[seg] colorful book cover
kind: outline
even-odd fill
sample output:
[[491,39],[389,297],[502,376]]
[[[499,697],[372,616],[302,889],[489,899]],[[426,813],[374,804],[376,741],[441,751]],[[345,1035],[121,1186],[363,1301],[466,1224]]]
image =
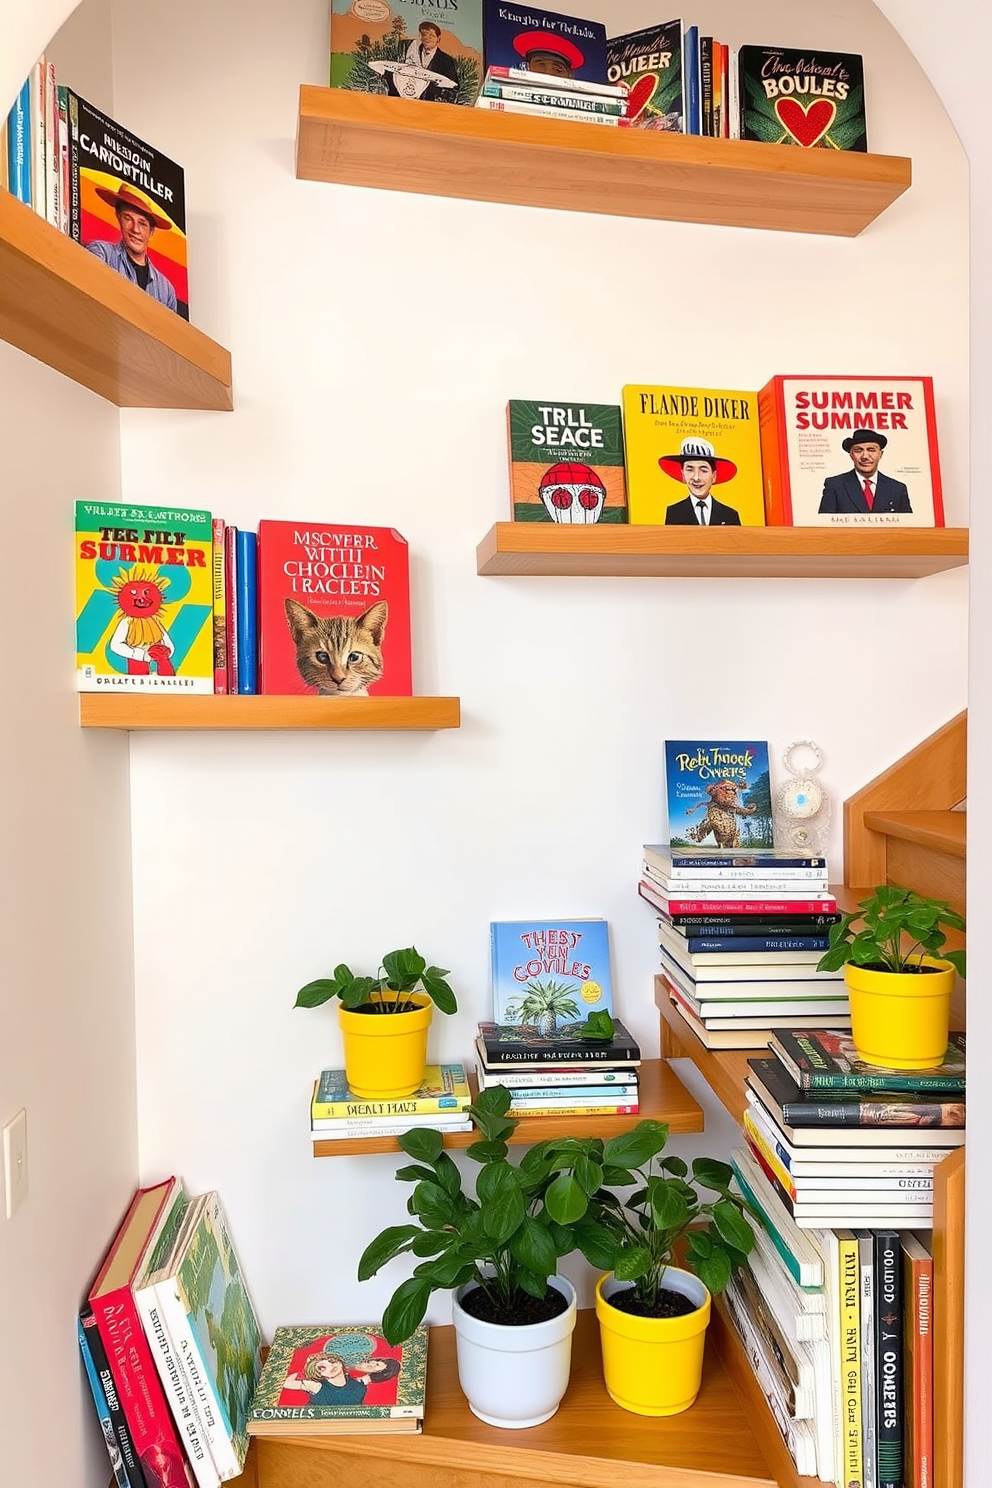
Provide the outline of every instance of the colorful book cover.
[[484,0],[484,41],[485,67],[516,67],[553,77],[570,78],[601,84],[607,84],[606,31],[602,24],[522,4],[508,4],[501,0]]
[[789,375],[773,377],[758,395],[766,518],[770,525],[819,526],[944,526],[944,520],[933,383],[930,377],[850,377]]
[[803,1090],[838,1089],[876,1091],[897,1090],[915,1092],[942,1091],[960,1095],[965,1089],[965,1056],[966,1036],[964,1032],[951,1032],[944,1062],[938,1068],[923,1070],[889,1070],[865,1063],[858,1055],[851,1035],[833,1030],[811,1030],[800,1034],[780,1031],[773,1036],[770,1046],[792,1078]]
[[806,1092],[797,1085],[777,1057],[749,1060],[751,1082],[761,1100],[770,1099],[772,1110],[780,1115],[784,1124],[796,1128],[831,1126],[850,1128],[935,1129],[964,1134],[966,1109],[964,1100],[940,1099],[940,1092],[931,1093],[931,1098],[908,1091],[860,1092],[856,1091]]
[[861,1383],[860,1289],[859,1241],[846,1229],[838,1233],[839,1291],[839,1332],[841,1348],[841,1400],[843,1456],[843,1480],[849,1488],[864,1488]]
[[906,1488],[933,1488],[934,1459],[932,1298],[933,1282],[933,1258],[917,1236],[904,1232],[901,1236],[904,1315],[904,1340],[905,1478]]
[[213,546],[213,644],[214,666],[214,692],[219,695],[228,694],[227,638],[225,537],[225,524],[223,518],[214,518],[212,534]]
[[79,500],[75,507],[77,684],[78,691],[214,692],[213,621],[212,519],[206,511],[153,507],[134,507]]
[[395,529],[263,520],[258,529],[258,568],[260,636],[260,691],[265,694],[340,696],[411,696],[412,692],[410,620],[409,557],[407,542]]
[[8,188],[17,199],[28,206],[32,205],[30,162],[31,156],[30,139],[31,83],[30,76],[23,84],[16,97],[8,115],[7,126],[7,150]]
[[236,595],[238,649],[237,690],[240,695],[251,695],[260,692],[258,673],[259,643],[259,608],[257,566],[257,535],[250,530],[238,529],[235,538],[237,572]]
[[740,116],[740,138],[810,148],[867,151],[863,58],[859,55],[836,52],[743,45],[738,52]]
[[629,91],[625,121],[629,127],[674,132],[685,132],[685,112],[683,58],[683,27],[680,19],[607,39],[607,74],[610,84],[627,84]]
[[623,440],[619,406],[510,400],[507,415],[512,510],[515,521],[585,524],[627,522]]
[[330,86],[401,98],[473,106],[481,87],[483,38],[482,0],[380,0],[332,0],[330,23]]
[[238,691],[238,672],[237,585],[237,540],[238,528],[226,523],[224,534],[225,628],[226,636],[227,682],[228,693],[235,695]]
[[189,310],[184,172],[181,166],[67,89],[70,142],[70,230],[73,238],[131,282],[188,320]]
[[623,388],[623,415],[627,465],[629,520],[639,525],[765,525],[757,397],[756,393],[726,390],[629,385]]
[[769,848],[773,846],[771,792],[767,741],[721,741],[681,740],[665,742],[668,815],[671,848],[701,846],[725,849]]
[[592,1011],[613,1011],[608,922],[602,919],[494,922],[489,925],[493,995],[493,1021],[498,1024],[516,1024],[536,1027],[540,1037],[554,1037],[560,1028],[582,1024]]
[[422,1324],[404,1344],[391,1347],[375,1325],[348,1324],[277,1328],[252,1404],[248,1422],[249,1434],[279,1434],[316,1435],[341,1429],[360,1429],[362,1421],[409,1421],[415,1430],[423,1416],[426,1380],[428,1329]]
[[119,1488],[140,1488],[137,1477],[132,1481],[131,1473],[137,1474],[137,1465],[132,1455],[130,1473],[124,1458],[121,1445],[116,1432],[105,1389],[97,1369],[90,1344],[90,1337],[96,1332],[95,1323],[91,1318],[89,1334],[84,1323],[84,1318],[81,1314],[77,1319],[77,1338],[88,1384],[112,1468],[113,1479]]
[[369,1101],[356,1096],[347,1085],[346,1072],[342,1069],[324,1069],[315,1085],[311,1107],[311,1119],[350,1118],[391,1115],[403,1116],[429,1113],[458,1112],[470,1104],[472,1097],[463,1064],[427,1065],[421,1086],[410,1097],[399,1100]]
[[903,1330],[902,1274],[899,1232],[887,1229],[875,1232],[875,1334],[877,1397],[877,1488],[904,1488]]

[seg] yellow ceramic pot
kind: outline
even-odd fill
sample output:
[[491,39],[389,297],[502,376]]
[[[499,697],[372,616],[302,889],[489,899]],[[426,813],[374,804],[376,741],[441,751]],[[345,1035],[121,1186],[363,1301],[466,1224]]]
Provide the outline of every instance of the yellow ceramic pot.
[[[414,1011],[399,1013],[364,1013],[347,1010],[339,1003],[339,1021],[344,1037],[346,1079],[351,1090],[364,1100],[396,1100],[413,1094],[423,1082],[427,1058],[427,1042],[433,1007],[431,999],[424,993],[402,994],[405,1000],[417,1004]],[[385,993],[383,999],[396,1001],[396,994]]]
[[951,998],[957,974],[951,962],[924,956],[923,964],[937,969],[929,973],[898,973],[873,969],[851,963],[845,964],[845,979],[850,1001],[853,1041],[861,1059],[871,1065],[896,1069],[928,1069],[941,1065],[947,1049]]
[[607,1391],[616,1403],[630,1412],[650,1416],[671,1416],[691,1407],[700,1389],[706,1331],[711,1313],[710,1292],[696,1276],[671,1266],[665,1271],[665,1286],[684,1294],[697,1304],[694,1312],[678,1318],[643,1318],[630,1315],[610,1305],[609,1296],[627,1286],[611,1274],[601,1278],[596,1290],[596,1312],[599,1320],[604,1375]]

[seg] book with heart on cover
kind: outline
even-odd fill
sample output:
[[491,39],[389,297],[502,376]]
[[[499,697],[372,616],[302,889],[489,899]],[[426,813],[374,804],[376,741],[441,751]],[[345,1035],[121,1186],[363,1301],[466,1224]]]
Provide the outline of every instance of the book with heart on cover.
[[267,1436],[353,1434],[420,1431],[424,1411],[428,1329],[422,1324],[403,1345],[391,1346],[381,1334],[380,1325],[339,1324],[277,1328],[249,1411],[248,1434]]
[[866,152],[868,148],[866,131],[863,60],[860,55],[821,50],[743,45],[738,54],[739,138],[802,147]]

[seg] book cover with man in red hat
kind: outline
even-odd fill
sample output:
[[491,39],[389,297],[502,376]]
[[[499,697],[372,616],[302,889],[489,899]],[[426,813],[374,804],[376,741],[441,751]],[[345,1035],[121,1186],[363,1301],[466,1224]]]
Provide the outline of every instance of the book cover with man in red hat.
[[653,525],[748,526],[765,525],[757,394],[750,391],[672,386],[627,385],[622,391],[630,523]]
[[184,173],[179,165],[67,89],[66,101],[70,130],[70,232],[74,239],[144,293],[189,320]]
[[607,81],[606,30],[605,25],[521,4],[508,4],[501,0],[486,0],[484,15],[484,52],[486,69],[497,67],[521,69],[562,79],[572,79],[605,85]]

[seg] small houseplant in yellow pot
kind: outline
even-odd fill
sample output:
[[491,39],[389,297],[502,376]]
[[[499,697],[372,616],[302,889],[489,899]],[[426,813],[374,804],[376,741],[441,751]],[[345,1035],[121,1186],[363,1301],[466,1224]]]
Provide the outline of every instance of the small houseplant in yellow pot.
[[[592,1264],[609,1271],[598,1283],[596,1294],[606,1388],[614,1401],[631,1412],[652,1416],[674,1415],[692,1406],[700,1387],[706,1329],[710,1318],[711,1294],[722,1290],[755,1244],[742,1199],[730,1190],[732,1168],[711,1158],[694,1158],[691,1169],[677,1156],[661,1157],[668,1138],[667,1124],[643,1120],[629,1132],[608,1141],[592,1139],[542,1143],[543,1158],[557,1174],[543,1199],[549,1215]],[[696,1188],[709,1189],[716,1197],[704,1203]],[[622,1199],[613,1190],[630,1188],[634,1191]],[[685,1252],[684,1268],[676,1263],[676,1255]]]
[[950,1006],[956,975],[965,976],[965,951],[945,949],[947,929],[965,930],[965,920],[945,902],[928,898],[900,886],[882,885],[830,929],[828,950],[818,963],[818,970],[844,970],[851,1008],[852,1037],[859,1055],[867,1064],[892,1069],[923,1069],[939,1067],[947,1050]]
[[448,971],[428,964],[414,947],[392,951],[382,957],[379,977],[356,976],[346,964],[337,965],[332,978],[314,980],[298,991],[295,1007],[314,1008],[337,997],[339,1020],[344,1038],[346,1079],[353,1094],[365,1100],[401,1099],[414,1093],[423,1082],[427,1059],[427,1038],[434,1005],[447,1014],[457,1011],[456,997],[445,979]]

